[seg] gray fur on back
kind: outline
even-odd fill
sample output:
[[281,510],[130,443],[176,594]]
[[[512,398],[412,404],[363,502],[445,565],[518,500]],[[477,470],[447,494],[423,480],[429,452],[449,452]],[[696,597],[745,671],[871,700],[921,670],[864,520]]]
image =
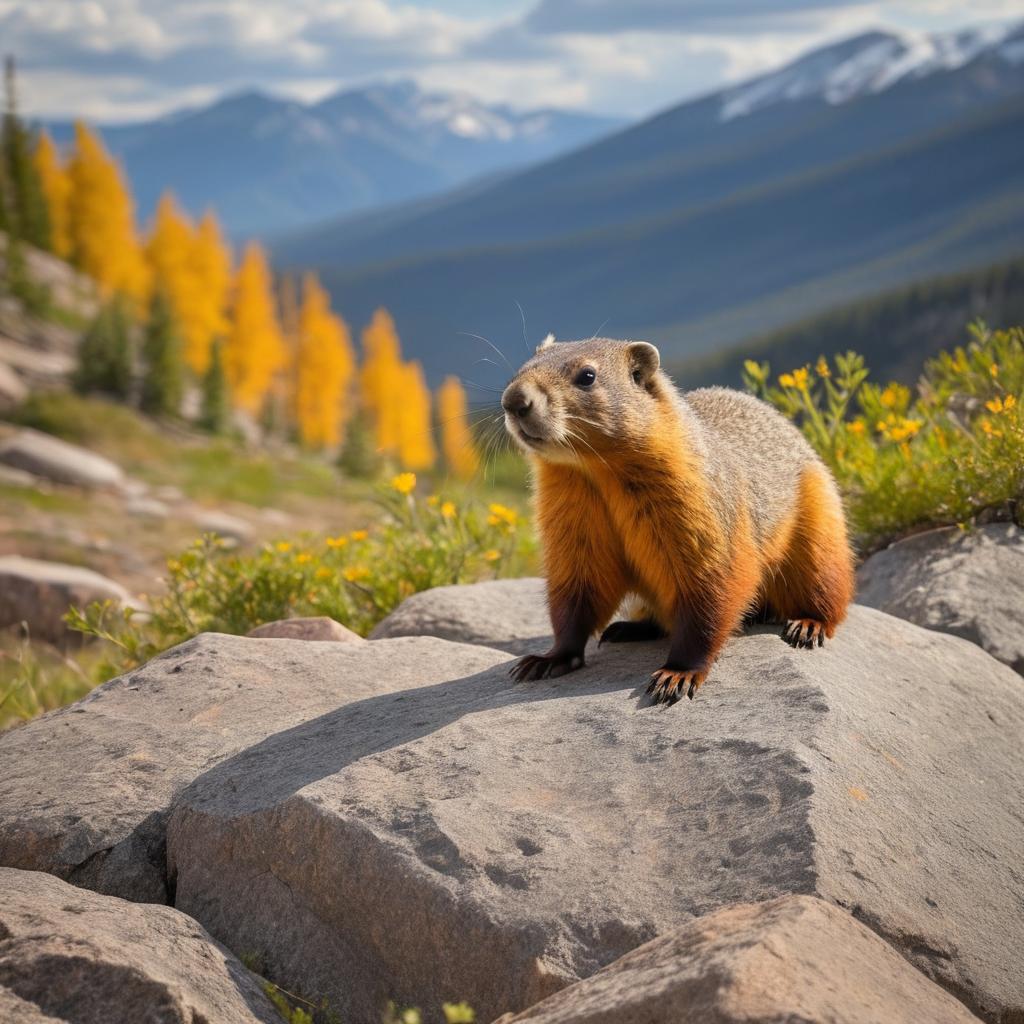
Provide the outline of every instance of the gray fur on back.
[[709,469],[727,521],[731,520],[745,492],[757,540],[763,540],[792,512],[798,492],[801,473],[809,465],[822,465],[821,461],[799,430],[779,412],[764,402],[747,393],[719,387],[694,390],[681,395],[683,405],[691,410],[701,427]]

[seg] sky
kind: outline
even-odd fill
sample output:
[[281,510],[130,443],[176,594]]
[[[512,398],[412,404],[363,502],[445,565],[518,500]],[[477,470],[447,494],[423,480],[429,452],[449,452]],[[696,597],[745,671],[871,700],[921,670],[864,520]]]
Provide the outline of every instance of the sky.
[[0,0],[0,48],[18,61],[21,106],[30,115],[44,117],[78,116],[101,122],[141,120],[253,87],[311,102],[341,88],[382,80],[411,78],[426,88],[465,91],[489,102],[506,102],[518,108],[553,106],[635,117],[770,69],[819,44],[878,27],[914,32],[946,31],[984,22],[1024,19],[1024,0],[905,0],[901,2],[850,3],[843,0],[309,0]]

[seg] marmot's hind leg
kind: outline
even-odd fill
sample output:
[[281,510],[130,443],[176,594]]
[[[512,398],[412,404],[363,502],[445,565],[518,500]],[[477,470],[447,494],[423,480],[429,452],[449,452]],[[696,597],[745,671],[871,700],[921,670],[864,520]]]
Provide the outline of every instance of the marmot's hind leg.
[[854,589],[853,559],[847,539],[845,520],[839,496],[830,477],[820,468],[813,466],[805,470],[801,482],[794,524],[785,554],[767,589],[767,604],[784,624],[782,636],[791,646],[809,649],[823,644],[824,640],[833,636],[837,627],[845,617]]
[[663,639],[668,635],[664,629],[655,619],[649,618],[634,620],[622,620],[611,623],[601,634],[599,643],[618,643],[651,641]]

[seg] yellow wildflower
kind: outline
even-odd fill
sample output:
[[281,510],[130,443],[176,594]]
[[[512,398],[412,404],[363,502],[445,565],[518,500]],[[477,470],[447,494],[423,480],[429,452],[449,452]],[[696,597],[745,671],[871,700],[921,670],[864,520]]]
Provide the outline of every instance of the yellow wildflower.
[[795,380],[792,374],[786,373],[779,375],[779,384],[784,387],[795,387]]
[[892,439],[896,441],[903,441],[915,435],[920,429],[923,424],[920,420],[904,418],[898,424],[892,427],[891,432]]
[[435,507],[439,504],[440,498],[436,495],[431,495],[426,498],[426,504],[430,507]]
[[368,531],[364,530],[355,530],[351,532],[350,536],[352,540],[358,542],[365,541],[368,536]]
[[329,548],[335,549],[344,548],[348,543],[348,538],[344,536],[339,536],[335,537],[330,537],[326,538],[326,543]]
[[807,368],[800,368],[794,370],[792,374],[795,386],[802,391],[807,390],[809,379],[809,373]]
[[404,472],[393,477],[391,481],[392,487],[401,494],[406,495],[410,494],[414,489],[416,485],[416,475],[411,472]]
[[494,526],[503,524],[509,527],[515,527],[518,517],[515,510],[497,503],[493,503],[489,505],[489,511],[488,524]]
[[852,433],[858,435],[863,434],[865,427],[864,420],[858,419],[848,423],[848,430]]
[[307,552],[301,552],[296,555],[295,560],[296,564],[306,564],[312,561],[312,555]]
[[491,562],[498,561],[501,557],[501,552],[495,549],[489,549],[488,551],[484,552],[483,557],[486,561]]
[[368,578],[371,573],[367,567],[360,565],[354,565],[345,567],[342,574],[345,579],[350,582],[354,582]]
[[830,371],[828,363],[824,357],[819,357],[816,366],[816,371],[819,376],[823,378],[827,378],[830,377]]
[[275,545],[276,551],[283,554],[287,553],[291,550],[293,545],[289,542],[285,541],[280,541]]
[[986,401],[985,405],[988,410],[993,413],[999,413],[1003,411],[1003,404],[1002,400],[998,395],[996,397],[990,400]]
[[996,363],[992,363],[989,368],[990,375],[994,378],[998,376],[999,371],[999,367]]
[[1015,407],[1016,403],[1016,399],[1014,395],[1010,394],[1004,400],[1004,411],[1009,411]]
[[317,568],[315,575],[317,579],[327,579],[332,577],[333,573],[331,569],[325,566],[321,566]]
[[454,503],[450,501],[445,501],[441,506],[440,510],[443,517],[449,519],[454,518],[456,514],[456,507]]

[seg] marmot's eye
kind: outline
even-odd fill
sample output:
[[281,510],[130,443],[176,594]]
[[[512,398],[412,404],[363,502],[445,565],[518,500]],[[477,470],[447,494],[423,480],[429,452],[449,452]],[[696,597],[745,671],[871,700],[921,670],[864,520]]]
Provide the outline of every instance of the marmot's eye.
[[639,385],[642,381],[642,371],[639,369],[634,369],[632,373],[632,378],[635,383]]
[[580,371],[574,379],[574,384],[579,387],[588,388],[596,381],[596,371],[588,367]]

